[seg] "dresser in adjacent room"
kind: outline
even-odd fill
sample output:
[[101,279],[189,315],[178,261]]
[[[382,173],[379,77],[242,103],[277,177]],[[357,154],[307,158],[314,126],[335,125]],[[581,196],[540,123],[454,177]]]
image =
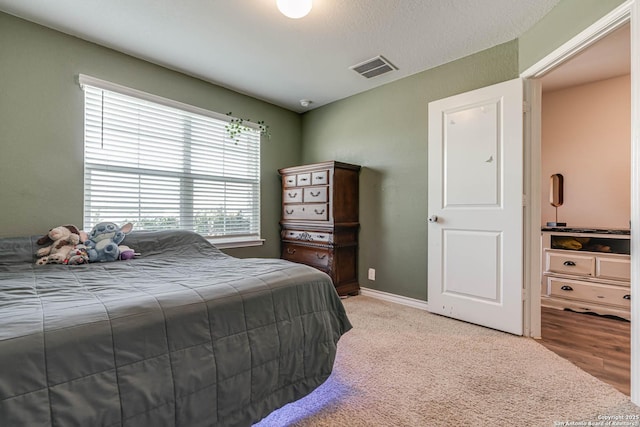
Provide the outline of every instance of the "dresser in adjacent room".
[[581,312],[590,312],[602,315],[612,315],[630,320],[630,239],[629,230],[607,229],[545,228],[542,234],[543,257],[542,294],[541,306],[563,309],[567,308]]
[[281,255],[283,259],[306,264],[328,273],[340,295],[357,294],[359,290],[357,262],[359,222],[359,176],[360,166],[334,161],[325,162],[279,169],[282,180]]

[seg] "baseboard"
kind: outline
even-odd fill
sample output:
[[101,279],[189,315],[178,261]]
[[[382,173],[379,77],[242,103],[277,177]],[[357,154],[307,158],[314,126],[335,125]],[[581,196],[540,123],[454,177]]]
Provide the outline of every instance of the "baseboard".
[[393,294],[377,290],[361,287],[360,292],[362,295],[374,298],[407,306],[423,310],[428,310],[428,302],[398,295]]

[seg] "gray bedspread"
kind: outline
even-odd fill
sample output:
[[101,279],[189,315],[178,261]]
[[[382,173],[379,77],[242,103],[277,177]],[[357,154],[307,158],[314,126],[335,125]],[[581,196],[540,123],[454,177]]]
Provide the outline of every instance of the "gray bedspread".
[[200,236],[189,232],[132,232],[124,242],[143,255],[135,260],[84,265],[33,265],[37,237],[0,239],[0,426],[249,426],[274,410],[309,393],[330,375],[340,335],[352,328],[329,277],[313,268],[276,259],[238,259],[225,255]]

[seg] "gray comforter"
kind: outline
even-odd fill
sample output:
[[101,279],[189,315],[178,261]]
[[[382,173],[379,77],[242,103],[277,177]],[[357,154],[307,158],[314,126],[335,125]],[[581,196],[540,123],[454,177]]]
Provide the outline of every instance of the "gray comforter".
[[175,232],[132,232],[124,242],[143,255],[135,260],[73,266],[55,265],[35,266],[36,237],[0,239],[0,426],[248,426],[278,408],[309,393],[330,375],[340,335],[352,328],[329,277],[313,268],[276,259],[238,259],[225,255],[195,233]]

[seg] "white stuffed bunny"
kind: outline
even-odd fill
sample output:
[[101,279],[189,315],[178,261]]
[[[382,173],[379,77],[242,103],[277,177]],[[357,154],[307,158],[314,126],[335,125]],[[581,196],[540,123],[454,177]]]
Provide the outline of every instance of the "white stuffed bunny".
[[70,225],[63,225],[52,229],[44,236],[37,241],[38,245],[49,245],[39,249],[36,254],[39,258],[36,262],[37,265],[52,264],[60,264],[64,263],[68,256],[70,251],[80,242],[80,232],[77,227]]

